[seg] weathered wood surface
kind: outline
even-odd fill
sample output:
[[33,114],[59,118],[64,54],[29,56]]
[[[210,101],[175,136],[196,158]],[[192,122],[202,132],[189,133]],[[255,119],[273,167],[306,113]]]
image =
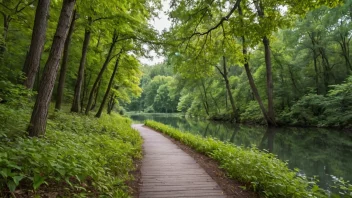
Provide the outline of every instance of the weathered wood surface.
[[141,175],[140,198],[155,198],[180,197],[184,198],[189,197],[211,197],[213,198],[226,197],[218,185],[197,163],[193,158],[183,151],[176,145],[159,133],[144,127],[140,124],[136,124],[132,127],[139,131],[144,140],[143,148],[144,150],[144,156],[141,169]]

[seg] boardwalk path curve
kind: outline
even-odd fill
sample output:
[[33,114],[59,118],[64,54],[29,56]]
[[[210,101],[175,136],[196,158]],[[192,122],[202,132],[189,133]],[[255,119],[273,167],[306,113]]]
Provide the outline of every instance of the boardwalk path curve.
[[141,174],[140,198],[165,198],[174,197],[191,198],[189,197],[215,198],[226,197],[215,181],[206,173],[204,169],[200,167],[194,159],[165,137],[159,133],[145,127],[141,124],[135,124],[131,127],[139,131],[144,140],[143,148],[144,152],[144,157],[142,161]]

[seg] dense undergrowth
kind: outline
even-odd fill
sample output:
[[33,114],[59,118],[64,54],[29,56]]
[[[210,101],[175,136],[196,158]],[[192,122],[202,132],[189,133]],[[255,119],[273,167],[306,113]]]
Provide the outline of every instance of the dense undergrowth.
[[338,194],[326,191],[318,187],[315,181],[313,181],[299,174],[298,170],[290,170],[285,162],[278,159],[272,154],[257,150],[256,148],[245,148],[226,143],[210,138],[206,138],[188,133],[182,132],[176,129],[157,122],[148,120],[144,123],[150,127],[168,135],[177,140],[178,140],[196,150],[207,155],[215,160],[220,164],[221,168],[225,170],[228,176],[246,184],[246,186],[257,192],[264,197],[298,197],[302,198],[313,197],[352,197],[352,185],[341,181],[332,187]]
[[98,119],[92,117],[66,113],[50,111],[48,123],[45,137],[39,138],[28,138],[25,130],[30,117],[31,104],[26,104],[26,100],[14,100],[0,106],[0,197],[8,197],[12,196],[21,197],[49,196],[53,195],[61,197],[129,197],[129,191],[126,182],[132,179],[128,172],[134,169],[133,159],[141,157],[141,145],[142,141],[138,133],[130,127],[131,121],[118,115],[105,115]]

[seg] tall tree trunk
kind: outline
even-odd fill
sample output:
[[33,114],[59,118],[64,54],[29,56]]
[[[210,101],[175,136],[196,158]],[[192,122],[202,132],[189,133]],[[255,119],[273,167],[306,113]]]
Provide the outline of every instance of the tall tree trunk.
[[263,42],[265,50],[265,58],[266,68],[267,84],[267,88],[268,106],[268,116],[272,122],[268,123],[270,127],[271,126],[276,126],[274,106],[273,95],[273,84],[272,69],[271,52],[270,45],[270,41],[265,35],[263,38]]
[[38,3],[36,11],[35,20],[33,30],[31,43],[29,53],[27,57],[28,60],[26,60],[27,65],[24,66],[24,71],[26,76],[26,80],[24,81],[24,85],[29,89],[33,89],[34,81],[35,83],[36,74],[38,70],[45,40],[47,24],[48,16],[49,16],[50,0],[39,0]]
[[[275,123],[270,119],[270,118],[268,115],[266,108],[265,108],[262,100],[259,94],[258,90],[256,86],[252,75],[250,70],[248,61],[246,59],[244,65],[247,77],[252,91],[255,98],[258,103],[262,113],[268,125],[271,125]],[[247,55],[247,50],[244,46],[243,51],[243,53],[246,58]],[[244,36],[243,39],[244,41]]]
[[[0,59],[3,60],[4,60],[4,55],[6,51],[6,45],[7,39],[10,23],[12,19],[10,15],[6,15],[5,13],[1,12],[1,13],[3,16],[3,39],[1,43],[0,44]],[[3,2],[6,3],[6,2],[7,1]]]
[[98,111],[96,115],[95,116],[95,117],[100,118],[104,107],[110,92],[111,88],[112,87],[115,76],[116,75],[119,63],[120,57],[122,50],[121,50],[118,57],[117,58],[112,75],[111,76],[107,89],[102,102]]
[[84,78],[84,73],[85,69],[86,59],[88,48],[91,36],[91,32],[90,29],[89,29],[92,23],[92,18],[90,17],[88,17],[88,26],[85,31],[85,35],[82,50],[82,54],[76,83],[75,88],[73,103],[71,108],[71,112],[79,112],[80,108],[80,104],[82,87]]
[[[268,126],[274,126],[276,125],[275,116],[274,106],[273,95],[273,84],[272,69],[271,52],[270,45],[270,41],[266,34],[265,36],[263,36],[262,42],[264,46],[265,54],[266,75],[266,80],[267,80],[266,84],[267,88],[268,108],[268,113],[267,115],[270,121],[269,123],[268,121]],[[258,15],[261,18],[265,18],[265,14],[263,4],[261,0],[257,0],[259,1],[254,2]]]
[[318,57],[318,54],[316,50],[316,49],[315,32],[309,33],[308,31],[308,34],[311,40],[312,45],[312,49],[311,49],[313,53],[313,61],[314,65],[315,77],[316,88],[316,92],[319,96],[320,92],[319,83],[319,74],[317,61]]
[[29,136],[33,137],[37,137],[45,134],[48,111],[49,105],[53,90],[59,66],[59,64],[65,42],[70,25],[70,21],[73,11],[75,4],[75,0],[64,0],[62,6],[61,12],[59,20],[49,56],[45,66],[36,101],[32,114],[29,126],[27,131],[29,132]]
[[108,53],[105,61],[96,79],[90,92],[87,106],[85,112],[85,113],[87,116],[91,108],[93,101],[93,97],[96,90],[99,82],[100,82],[104,72],[106,72],[105,71],[111,60],[111,56],[114,50],[114,48],[117,42],[118,36],[116,30],[113,35],[112,42]]
[[[243,34],[242,39],[242,47],[244,59],[244,65],[247,77],[254,97],[258,103],[262,113],[268,125],[268,126],[273,125],[275,125],[275,121],[271,120],[271,119],[268,115],[268,113],[259,94],[258,90],[256,86],[252,75],[249,66],[248,57],[248,53],[245,36]],[[239,13],[242,18],[243,15],[242,10],[240,6],[239,7]],[[243,20],[241,18],[242,28],[244,28]]]
[[57,91],[57,95],[55,109],[60,111],[62,103],[64,94],[64,89],[66,74],[68,61],[69,49],[71,41],[72,35],[73,35],[76,17],[76,10],[75,10],[72,17],[71,22],[70,28],[68,33],[64,48],[63,57],[59,79]]
[[348,75],[352,70],[352,65],[350,59],[350,49],[349,44],[351,40],[351,38],[346,38],[346,36],[340,33],[340,35],[341,41],[338,41],[339,45],[340,43],[341,51],[343,53],[341,53],[345,60],[346,68],[347,73],[348,71]]

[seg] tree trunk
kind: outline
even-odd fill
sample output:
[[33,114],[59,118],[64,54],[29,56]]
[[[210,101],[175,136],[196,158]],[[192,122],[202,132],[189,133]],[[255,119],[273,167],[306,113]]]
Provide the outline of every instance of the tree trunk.
[[115,94],[112,94],[108,103],[107,115],[108,113],[110,115],[114,107],[116,102],[115,101]]
[[75,88],[73,103],[71,108],[71,112],[79,112],[80,108],[80,104],[82,87],[83,84],[85,67],[87,53],[91,35],[90,27],[92,23],[92,18],[90,17],[88,17],[88,26],[85,31],[85,35],[82,50],[82,54],[76,83]]
[[271,56],[270,41],[265,35],[263,38],[263,42],[265,50],[265,59],[266,67],[267,83],[267,87],[268,107],[268,116],[270,120],[271,121],[267,124],[270,126],[274,126],[276,125],[275,116],[274,106],[273,95],[273,84],[272,69]]
[[[9,28],[10,23],[12,19],[11,16],[7,15],[6,14],[2,12],[3,18],[3,40],[0,45],[0,59],[4,60],[4,55],[6,51],[6,44]],[[6,4],[6,1],[5,2]]]
[[[247,77],[253,94],[255,98],[258,103],[262,113],[268,125],[271,125],[275,123],[269,118],[267,111],[265,108],[254,81],[253,77],[249,68],[249,64],[247,58],[245,58],[245,62],[244,65]],[[244,44],[243,47],[243,53],[244,57],[247,57],[247,50]],[[245,43],[245,39],[246,38],[242,37],[243,41],[243,43]]]
[[98,111],[96,115],[95,116],[95,117],[100,118],[104,107],[110,92],[111,88],[113,84],[114,79],[118,68],[120,57],[122,51],[121,50],[120,54],[117,59],[115,65],[114,69],[109,82],[107,89],[102,102]]
[[86,93],[88,92],[88,89],[92,75],[91,71],[89,74],[88,80],[87,77],[86,72],[84,76],[83,87],[82,96],[80,102],[80,108],[81,106],[80,112],[83,113],[84,102],[86,97]]
[[[207,94],[205,85],[204,84],[203,79],[201,79],[201,83],[202,87],[201,94],[204,101],[203,100],[203,105],[206,111],[206,113],[209,117],[210,113],[210,111],[209,107]],[[203,94],[204,91],[204,96]],[[202,91],[203,89],[203,93]]]
[[[268,102],[268,111],[267,115],[269,119],[268,126],[276,126],[275,115],[274,107],[273,94],[273,88],[272,65],[271,56],[270,41],[266,34],[262,40],[264,46],[265,54],[266,75],[267,92]],[[260,0],[254,2],[255,7],[260,18],[265,18],[265,13],[263,4],[264,3]]]
[[231,105],[233,113],[233,118],[235,118],[237,123],[239,121],[239,117],[235,104],[234,99],[233,97],[231,88],[228,77],[228,73],[226,65],[226,59],[224,55],[223,57],[223,72],[222,74],[225,81],[227,91],[228,95]]
[[101,79],[98,84],[98,86],[94,95],[94,101],[92,105],[90,111],[91,109],[91,111],[95,109],[97,102],[99,94],[101,83]]
[[[268,125],[268,126],[274,124],[276,123],[269,118],[267,111],[265,108],[254,81],[253,77],[249,68],[248,56],[248,52],[246,42],[245,36],[243,34],[242,39],[242,47],[244,59],[244,65],[247,77],[254,97],[258,103],[262,113]],[[242,10],[240,6],[239,6],[238,10],[241,17],[243,16]],[[241,23],[243,29],[244,27],[243,20],[241,18]]]
[[72,17],[71,22],[70,28],[68,33],[64,48],[62,64],[61,65],[61,69],[60,73],[58,86],[57,91],[57,95],[55,109],[60,111],[62,103],[64,94],[64,89],[66,74],[68,61],[69,49],[71,41],[72,35],[73,35],[76,17],[76,10],[75,10]]
[[100,82],[103,75],[103,74],[107,68],[111,60],[111,56],[114,50],[114,48],[117,42],[118,37],[116,31],[115,31],[113,35],[113,37],[111,45],[105,61],[94,83],[89,95],[88,103],[86,109],[85,113],[87,116],[91,108],[93,101],[94,92],[96,91],[99,82]]
[[64,0],[62,6],[61,12],[59,20],[49,56],[45,66],[36,101],[32,114],[29,126],[27,131],[29,132],[29,136],[36,137],[41,136],[45,134],[48,111],[49,105],[53,90],[59,66],[59,64],[63,49],[66,38],[70,25],[70,21],[73,11],[75,4],[75,0]]
[[26,60],[27,65],[24,66],[24,72],[26,76],[26,80],[24,81],[24,85],[29,89],[33,89],[34,81],[35,83],[36,74],[38,70],[45,40],[47,24],[49,13],[50,4],[50,0],[39,0],[38,3],[36,11],[35,20],[33,30],[31,43],[29,53],[27,57],[28,60]]

